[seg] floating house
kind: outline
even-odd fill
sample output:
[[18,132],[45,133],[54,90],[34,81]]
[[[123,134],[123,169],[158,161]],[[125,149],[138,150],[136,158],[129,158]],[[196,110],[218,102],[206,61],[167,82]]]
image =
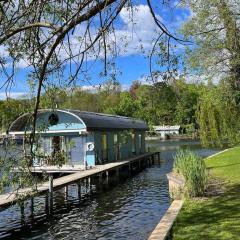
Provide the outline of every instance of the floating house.
[[[51,166],[58,165],[60,160],[62,166],[79,167],[93,166],[125,159],[145,153],[145,132],[148,128],[145,122],[137,119],[120,116],[73,110],[47,110],[39,110],[37,117],[36,132],[38,141],[35,147],[36,156],[33,165],[34,167],[41,166]],[[9,134],[13,136],[24,136],[31,131],[31,124],[29,124],[31,113],[26,113],[15,120],[11,125],[9,129]]]
[[154,126],[154,128],[155,132],[159,134],[162,139],[167,139],[169,136],[174,135],[178,135],[180,134],[181,126],[179,125],[170,126],[168,125],[164,125],[162,126]]

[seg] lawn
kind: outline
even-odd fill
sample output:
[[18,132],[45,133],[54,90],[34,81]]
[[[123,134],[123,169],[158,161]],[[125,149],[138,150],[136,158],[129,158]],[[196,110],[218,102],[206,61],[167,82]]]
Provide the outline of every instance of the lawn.
[[212,239],[217,240],[240,239],[240,147],[236,147],[213,157],[206,159],[206,164],[209,169],[211,175],[224,181],[224,193],[219,195],[195,200],[189,200],[185,201],[184,205],[173,227],[173,239],[176,240],[184,239],[193,240],[208,240]]

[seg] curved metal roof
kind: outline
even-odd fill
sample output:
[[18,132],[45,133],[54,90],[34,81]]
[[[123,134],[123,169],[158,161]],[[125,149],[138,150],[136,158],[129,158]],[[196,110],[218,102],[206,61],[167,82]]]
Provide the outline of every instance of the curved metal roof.
[[[139,130],[144,130],[142,131],[148,130],[148,127],[144,121],[137,119],[122,116],[105,114],[92,112],[80,111],[76,110],[60,109],[53,110],[47,109],[39,110],[39,113],[47,112],[51,113],[52,112],[64,112],[76,116],[76,118],[81,119],[82,121],[86,126],[87,131],[102,130],[115,130],[113,129],[122,130],[132,129]],[[10,132],[24,131],[31,115],[30,113],[26,113],[21,116],[14,121],[11,125],[9,129],[9,133]]]

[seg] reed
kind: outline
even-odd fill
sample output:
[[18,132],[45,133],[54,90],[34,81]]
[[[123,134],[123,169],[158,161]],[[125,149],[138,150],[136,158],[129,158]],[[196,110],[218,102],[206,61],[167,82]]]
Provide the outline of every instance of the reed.
[[176,154],[174,158],[174,166],[173,168],[175,172],[183,176],[186,182],[185,187],[185,193],[190,197],[198,197],[203,195],[205,191],[207,183],[208,175],[208,174],[204,160],[194,153],[187,149],[188,150],[179,150]]

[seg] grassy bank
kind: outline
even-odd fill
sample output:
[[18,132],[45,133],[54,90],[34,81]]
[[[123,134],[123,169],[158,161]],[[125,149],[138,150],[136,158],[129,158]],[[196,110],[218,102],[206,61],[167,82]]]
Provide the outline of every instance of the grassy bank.
[[194,200],[187,200],[184,204],[183,208],[178,216],[173,228],[173,239],[178,240],[182,239],[195,240],[205,239],[228,240],[240,239],[240,147],[236,147],[213,157],[206,159],[206,164],[209,169],[212,176],[223,180],[222,186],[217,186],[218,190],[223,186],[223,193],[213,194],[213,196]]

